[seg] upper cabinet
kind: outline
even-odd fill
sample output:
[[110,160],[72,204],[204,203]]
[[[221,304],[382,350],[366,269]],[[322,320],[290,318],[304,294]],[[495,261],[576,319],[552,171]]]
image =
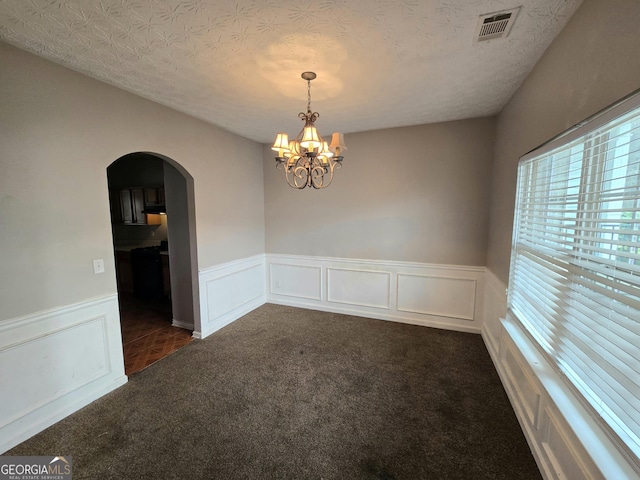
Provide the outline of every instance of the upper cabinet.
[[146,224],[146,219],[144,213],[144,190],[140,188],[134,188],[130,189],[124,189],[120,190],[120,203],[121,217],[124,224]]
[[119,189],[117,196],[114,191],[111,196],[112,202],[117,199],[119,205],[111,205],[112,213],[119,212],[120,218],[113,218],[118,223],[122,223],[132,225],[157,225],[161,224],[160,211],[164,211],[164,191],[163,187],[154,187],[152,188],[135,188]]
[[144,188],[144,197],[145,205],[148,206],[164,207],[165,203],[164,188],[162,187],[158,187],[154,188]]

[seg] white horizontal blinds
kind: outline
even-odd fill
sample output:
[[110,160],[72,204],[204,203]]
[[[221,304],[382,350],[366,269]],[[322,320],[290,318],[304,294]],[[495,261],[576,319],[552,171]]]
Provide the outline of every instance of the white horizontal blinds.
[[510,298],[522,311],[524,317],[535,326],[535,333],[548,350],[554,351],[557,347],[562,312],[557,310],[557,306],[566,303],[568,290],[566,286],[578,218],[578,210],[583,153],[583,146],[578,141],[552,152],[544,157],[526,161],[520,164],[517,198],[519,202],[515,228],[513,265],[519,268],[512,268],[511,285],[523,288],[511,288]]
[[595,410],[636,456],[640,456],[640,107],[597,127],[586,126],[584,135],[542,153],[529,155],[519,164],[516,210],[509,295],[509,308]]

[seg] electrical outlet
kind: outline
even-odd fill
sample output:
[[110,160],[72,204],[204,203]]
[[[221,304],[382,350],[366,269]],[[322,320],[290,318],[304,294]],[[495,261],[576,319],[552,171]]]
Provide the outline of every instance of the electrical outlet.
[[94,274],[98,274],[103,273],[105,272],[104,261],[103,259],[96,259],[94,260],[93,261],[93,266]]

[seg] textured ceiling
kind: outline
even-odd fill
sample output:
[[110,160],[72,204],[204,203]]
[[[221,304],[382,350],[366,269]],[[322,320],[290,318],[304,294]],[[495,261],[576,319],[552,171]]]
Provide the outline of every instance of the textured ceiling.
[[[311,83],[312,108],[321,115],[316,125],[324,135],[333,131],[352,132],[444,121],[497,114],[583,0],[146,0],[0,0],[0,40],[4,41],[101,80],[258,141],[271,142],[277,130],[295,134],[302,127],[296,113],[306,109],[307,83],[299,77],[302,71],[313,70],[319,77]],[[478,15],[522,6],[507,38],[474,43]]]

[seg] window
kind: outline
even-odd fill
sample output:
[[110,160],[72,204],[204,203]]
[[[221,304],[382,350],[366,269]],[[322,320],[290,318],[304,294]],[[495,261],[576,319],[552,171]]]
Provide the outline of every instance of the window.
[[525,328],[536,343],[604,423],[608,431],[620,440],[636,458],[640,457],[640,95],[635,95],[581,126],[524,156],[519,163],[508,307],[511,313]]

